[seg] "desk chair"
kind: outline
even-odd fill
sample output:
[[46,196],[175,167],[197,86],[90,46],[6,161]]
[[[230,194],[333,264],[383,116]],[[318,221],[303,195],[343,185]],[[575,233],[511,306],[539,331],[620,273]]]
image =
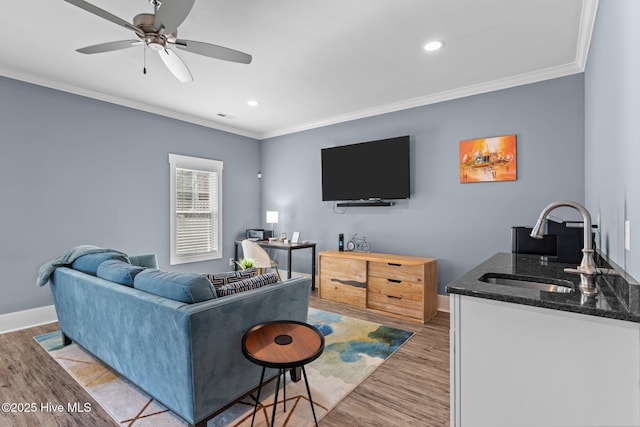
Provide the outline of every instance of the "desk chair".
[[258,274],[262,274],[262,268],[275,268],[275,270],[279,280],[281,280],[281,277],[277,267],[278,263],[276,260],[271,259],[267,252],[261,247],[256,243],[250,240],[243,240],[242,243],[243,254],[244,258],[252,258],[255,262],[254,266],[258,268]]

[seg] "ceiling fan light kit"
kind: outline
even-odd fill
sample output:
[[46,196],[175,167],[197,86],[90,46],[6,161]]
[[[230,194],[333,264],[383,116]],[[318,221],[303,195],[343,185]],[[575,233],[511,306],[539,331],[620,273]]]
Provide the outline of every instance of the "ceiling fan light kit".
[[91,54],[107,52],[124,49],[143,44],[157,52],[165,65],[174,76],[181,82],[185,83],[193,80],[191,73],[186,65],[172,48],[173,47],[200,55],[216,59],[245,64],[251,63],[253,57],[246,53],[224,47],[203,42],[177,39],[177,29],[187,17],[193,6],[195,0],[148,0],[154,8],[154,13],[142,13],[135,16],[132,24],[106,11],[83,0],[65,0],[65,1],[93,14],[130,30],[138,36],[139,40],[129,40],[109,42],[77,49],[78,53]]

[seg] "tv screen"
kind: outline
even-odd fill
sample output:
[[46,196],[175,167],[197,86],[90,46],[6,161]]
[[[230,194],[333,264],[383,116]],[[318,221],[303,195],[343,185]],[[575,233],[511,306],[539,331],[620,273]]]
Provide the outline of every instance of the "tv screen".
[[321,149],[322,175],[322,201],[370,200],[383,199],[405,199],[410,197],[410,151],[409,136],[403,136],[394,138]]

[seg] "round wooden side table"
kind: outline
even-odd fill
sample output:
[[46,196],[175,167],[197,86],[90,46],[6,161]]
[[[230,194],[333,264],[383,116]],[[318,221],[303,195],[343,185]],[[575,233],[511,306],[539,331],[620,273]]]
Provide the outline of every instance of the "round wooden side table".
[[254,326],[244,334],[242,341],[242,351],[247,359],[262,367],[262,371],[251,424],[253,426],[258,405],[266,368],[277,368],[278,372],[272,413],[271,426],[274,426],[280,379],[282,375],[284,386],[284,409],[286,413],[286,381],[285,374],[287,370],[301,367],[316,427],[317,421],[310,390],[304,365],[310,363],[321,355],[324,349],[324,337],[318,329],[308,324],[302,322],[285,320],[265,323]]

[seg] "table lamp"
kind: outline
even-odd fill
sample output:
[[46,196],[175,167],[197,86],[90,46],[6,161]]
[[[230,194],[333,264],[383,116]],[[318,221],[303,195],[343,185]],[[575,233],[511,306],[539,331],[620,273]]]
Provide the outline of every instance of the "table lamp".
[[278,222],[278,211],[266,211],[266,223],[268,224],[272,224],[272,229],[273,235],[275,238],[275,226]]

